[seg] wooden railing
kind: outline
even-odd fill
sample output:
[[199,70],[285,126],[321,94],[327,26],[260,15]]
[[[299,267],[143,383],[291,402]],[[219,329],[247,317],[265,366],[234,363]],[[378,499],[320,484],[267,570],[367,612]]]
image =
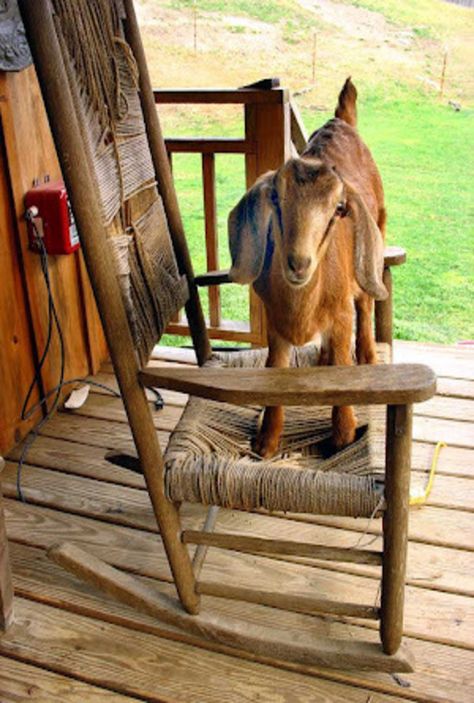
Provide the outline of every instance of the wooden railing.
[[[234,90],[155,90],[156,104],[232,104],[242,105],[244,116],[244,137],[240,139],[230,138],[169,138],[165,140],[171,163],[173,153],[200,153],[202,161],[202,179],[207,271],[212,272],[220,269],[219,259],[216,200],[215,154],[242,154],[245,159],[246,182],[242,184],[242,192],[253,184],[259,175],[279,167],[291,154],[295,148],[300,151],[307,138],[296,110],[290,101],[288,91],[279,87],[274,79],[247,88]],[[266,331],[263,307],[253,291],[249,288],[249,311],[248,322],[223,319],[219,286],[209,284],[208,330],[211,338],[239,342],[246,342],[256,346],[266,345]],[[169,326],[167,331],[172,334],[189,335],[189,330],[186,321],[179,316]],[[202,278],[215,283],[226,279],[212,276]]]

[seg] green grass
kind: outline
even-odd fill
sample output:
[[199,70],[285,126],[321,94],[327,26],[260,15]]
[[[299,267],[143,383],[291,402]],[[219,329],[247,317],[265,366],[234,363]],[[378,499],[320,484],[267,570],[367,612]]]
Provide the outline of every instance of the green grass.
[[[406,247],[408,254],[408,263],[394,271],[395,287],[395,333],[398,338],[448,343],[474,337],[472,302],[474,298],[473,273],[474,269],[472,183],[474,168],[474,111],[464,110],[458,113],[421,93],[414,93],[399,87],[388,96],[379,92],[360,91],[365,97],[359,101],[359,128],[375,157],[384,181],[388,214],[388,243]],[[173,165],[178,193],[195,269],[200,272],[206,270],[205,259],[200,157],[196,155],[175,155]],[[217,196],[221,267],[229,266],[226,215],[245,191],[244,164],[241,156],[218,155],[216,162]],[[240,286],[222,286],[224,318],[241,320],[248,319],[247,292]],[[223,132],[222,125],[194,114],[191,128],[186,120],[188,134],[213,135]],[[304,118],[309,131],[323,123],[330,113],[304,111]],[[241,124],[234,120],[228,123],[227,135],[239,135]],[[175,124],[172,133],[182,132],[182,125]]]

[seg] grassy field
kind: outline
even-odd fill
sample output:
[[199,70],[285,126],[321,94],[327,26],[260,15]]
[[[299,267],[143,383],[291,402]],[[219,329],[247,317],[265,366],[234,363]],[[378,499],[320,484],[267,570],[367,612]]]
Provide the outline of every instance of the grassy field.
[[[359,91],[359,130],[374,154],[384,180],[389,218],[387,239],[408,249],[408,264],[395,271],[395,331],[398,338],[449,343],[474,337],[473,301],[474,297],[474,223],[472,175],[474,171],[474,91],[471,72],[465,64],[474,43],[474,12],[435,0],[424,0],[417,4],[387,0],[360,0],[350,3],[323,2],[333,12],[362,12],[361,28],[370,20],[381,30],[374,45],[369,27],[366,38],[351,35],[351,50],[339,56],[300,102],[306,126],[310,132],[331,115],[339,87],[347,73],[352,72]],[[155,83],[165,85],[237,85],[270,73],[262,69],[263,61],[284,65],[281,81],[293,88],[301,87],[301,76],[308,66],[300,31],[311,23],[307,2],[297,3],[292,0],[256,3],[231,1],[225,4],[219,0],[198,1],[200,23],[206,22],[210,44],[195,54],[191,47],[187,23],[189,2],[178,0],[160,4],[163,23],[185,17],[185,28],[159,44],[159,15],[156,24],[142,20]],[[200,159],[193,155],[176,155],[173,162],[176,183],[196,271],[205,271]],[[214,111],[193,109],[163,110],[165,134],[216,135],[239,136],[243,123],[235,110]],[[244,191],[244,170],[241,156],[217,156],[217,188],[221,266],[228,265],[226,225],[227,213]],[[459,54],[449,54],[452,65],[465,67],[454,75],[447,73],[444,99],[432,85],[444,47],[453,45],[458,37]],[[246,291],[236,286],[222,288],[225,318],[247,319]],[[270,43],[252,54],[253,65],[239,42],[239,65],[231,64],[232,42],[261,37],[263,24],[269,27],[265,40],[272,36]],[[313,20],[323,40],[320,53],[333,51],[341,30],[330,26],[327,13]],[[397,38],[409,31],[412,38],[408,51],[403,41],[398,47]],[[175,64],[164,69],[171,43],[175,51]],[[221,46],[211,39],[215,28],[225,35]],[[448,98],[462,103],[461,112],[455,112],[448,104]],[[141,3],[145,9],[153,3]],[[359,72],[348,70],[355,65]]]

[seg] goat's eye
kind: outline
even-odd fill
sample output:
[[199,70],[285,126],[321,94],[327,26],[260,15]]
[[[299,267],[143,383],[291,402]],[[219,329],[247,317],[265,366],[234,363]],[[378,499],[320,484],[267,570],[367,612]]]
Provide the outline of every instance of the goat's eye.
[[347,205],[345,202],[341,201],[337,204],[336,210],[336,214],[341,217],[345,217],[347,214]]

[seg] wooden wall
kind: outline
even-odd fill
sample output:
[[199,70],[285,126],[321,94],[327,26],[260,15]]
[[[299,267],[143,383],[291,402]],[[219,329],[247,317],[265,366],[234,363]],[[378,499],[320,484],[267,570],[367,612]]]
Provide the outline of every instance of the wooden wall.
[[[41,415],[37,414],[30,422],[21,422],[20,415],[23,400],[35,370],[35,365],[44,347],[47,330],[47,297],[38,255],[29,250],[24,215],[24,196],[35,180],[60,179],[61,175],[34,69],[31,67],[18,73],[0,73],[0,453],[4,453],[24,436]],[[65,378],[81,377],[95,372],[107,355],[106,345],[80,250],[74,255],[49,257],[49,266],[52,289],[65,339],[66,355]],[[60,360],[58,338],[55,334],[48,361],[42,372],[42,388],[46,391],[57,385]]]

